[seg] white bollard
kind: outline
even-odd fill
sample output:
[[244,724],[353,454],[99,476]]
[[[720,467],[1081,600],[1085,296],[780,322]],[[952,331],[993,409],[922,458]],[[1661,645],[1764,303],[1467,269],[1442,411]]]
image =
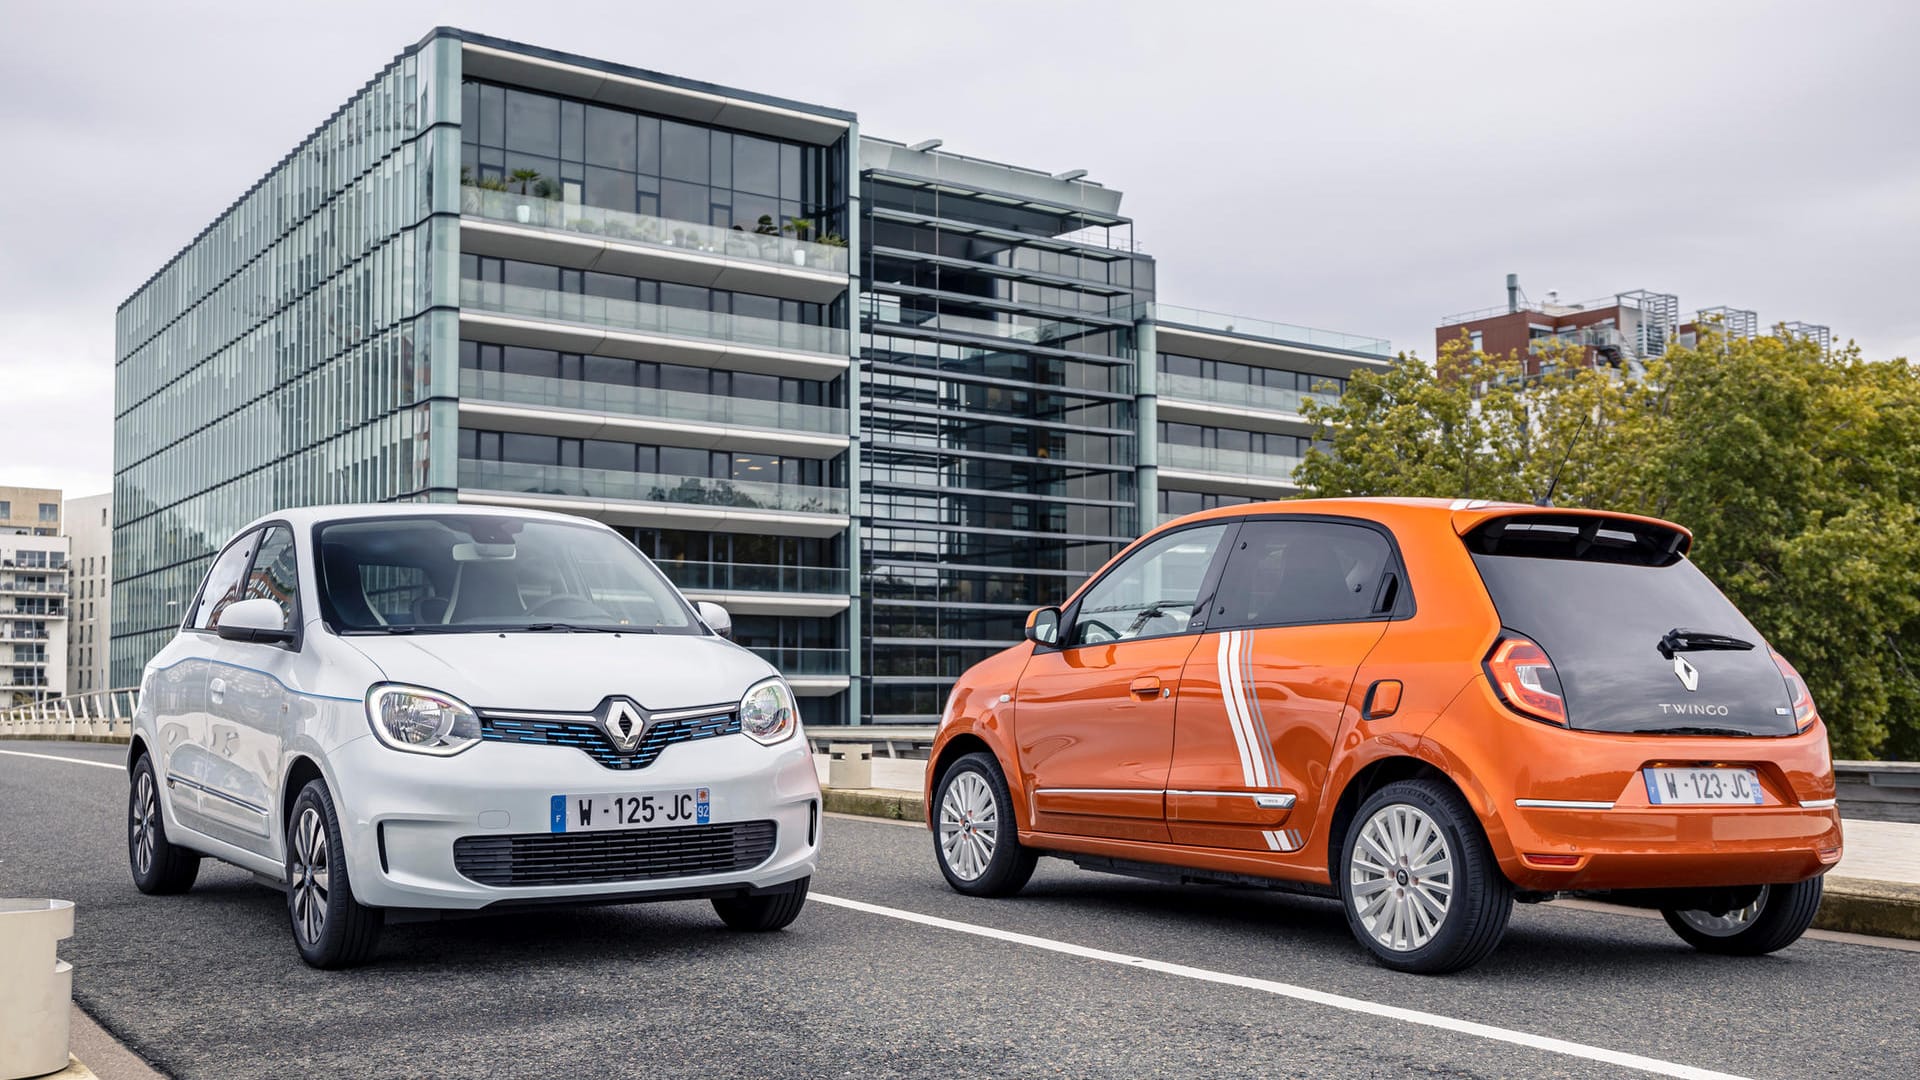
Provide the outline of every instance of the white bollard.
[[0,899],[0,957],[6,957],[5,975],[0,980],[0,1080],[18,1080],[60,1071],[68,1067],[72,966],[56,957],[57,943],[74,933],[74,905],[71,901],[38,899]]
[[834,789],[867,789],[872,787],[872,757],[873,749],[871,744],[840,743],[829,743],[828,787]]

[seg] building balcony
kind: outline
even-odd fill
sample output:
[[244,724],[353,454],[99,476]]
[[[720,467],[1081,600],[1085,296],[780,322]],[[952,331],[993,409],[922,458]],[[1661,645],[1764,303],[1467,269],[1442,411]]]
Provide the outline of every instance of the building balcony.
[[845,246],[824,244],[781,235],[751,232],[463,185],[461,248],[463,252],[822,303],[831,301],[849,288],[850,253]]
[[1147,306],[1146,318],[1176,332],[1186,329],[1260,339],[1277,343],[1358,354],[1384,361],[1392,358],[1391,343],[1385,339],[1208,311],[1157,302]]
[[797,696],[827,696],[845,689],[849,686],[850,659],[848,650],[841,648],[813,648],[746,645],[748,649],[769,662],[783,675]]
[[1245,430],[1305,433],[1312,424],[1299,414],[1303,403],[1310,400],[1329,405],[1339,402],[1339,394],[1296,390],[1221,381],[1161,372],[1157,373],[1158,419]]
[[734,612],[744,614],[830,616],[849,609],[850,573],[846,568],[782,566],[719,562],[660,560],[655,565],[690,599],[714,601]]
[[848,526],[849,492],[845,489],[779,483],[463,459],[459,465],[460,500],[465,502],[550,508],[616,523],[717,530],[757,529],[775,535],[820,536],[837,534]]
[[66,595],[67,587],[62,584],[0,580],[0,594],[29,595]]
[[1167,489],[1265,497],[1282,497],[1298,491],[1292,476],[1304,460],[1300,456],[1264,454],[1162,443],[1157,446],[1159,486]]
[[816,379],[830,379],[845,373],[849,366],[847,330],[464,279],[461,283],[461,335],[473,340]]
[[679,446],[739,449],[824,459],[847,451],[848,414],[846,409],[510,373],[463,369],[460,376],[461,414],[464,426],[592,438],[612,438]]

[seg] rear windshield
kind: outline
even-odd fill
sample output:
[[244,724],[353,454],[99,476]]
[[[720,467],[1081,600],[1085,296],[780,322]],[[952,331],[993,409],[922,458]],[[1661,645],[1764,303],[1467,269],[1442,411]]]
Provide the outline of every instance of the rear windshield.
[[[1761,635],[1695,565],[1659,544],[1608,546],[1590,555],[1571,544],[1530,543],[1510,547],[1525,554],[1486,554],[1471,536],[1468,545],[1504,627],[1533,639],[1547,653],[1561,682],[1571,727],[1582,730],[1633,733],[1756,735],[1790,735],[1796,731],[1788,691]],[[1639,561],[1623,552],[1636,547],[1643,553]]]

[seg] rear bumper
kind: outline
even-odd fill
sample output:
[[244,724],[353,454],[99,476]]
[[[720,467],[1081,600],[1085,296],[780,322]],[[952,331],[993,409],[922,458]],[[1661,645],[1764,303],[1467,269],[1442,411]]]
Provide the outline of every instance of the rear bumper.
[[[1842,836],[1824,724],[1787,738],[1748,738],[1611,734],[1573,731],[1517,717],[1501,706],[1483,680],[1463,694],[1425,734],[1474,803],[1501,869],[1521,889],[1545,891],[1722,886],[1794,882],[1823,874],[1842,857]],[[1765,802],[1751,806],[1655,806],[1648,797],[1642,769],[1662,765],[1735,766],[1756,770]]]

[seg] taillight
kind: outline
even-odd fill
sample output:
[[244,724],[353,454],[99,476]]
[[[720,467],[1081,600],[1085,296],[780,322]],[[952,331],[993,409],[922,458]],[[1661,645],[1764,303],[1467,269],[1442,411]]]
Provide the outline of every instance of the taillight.
[[1812,724],[1816,711],[1807,684],[1790,662],[1776,651],[1769,650],[1772,658],[1786,682],[1792,704],[1793,715],[1797,729],[1804,730]]
[[1544,649],[1523,635],[1505,632],[1496,642],[1483,664],[1488,679],[1505,705],[1528,717],[1563,726],[1568,724],[1567,712],[1558,675]]

